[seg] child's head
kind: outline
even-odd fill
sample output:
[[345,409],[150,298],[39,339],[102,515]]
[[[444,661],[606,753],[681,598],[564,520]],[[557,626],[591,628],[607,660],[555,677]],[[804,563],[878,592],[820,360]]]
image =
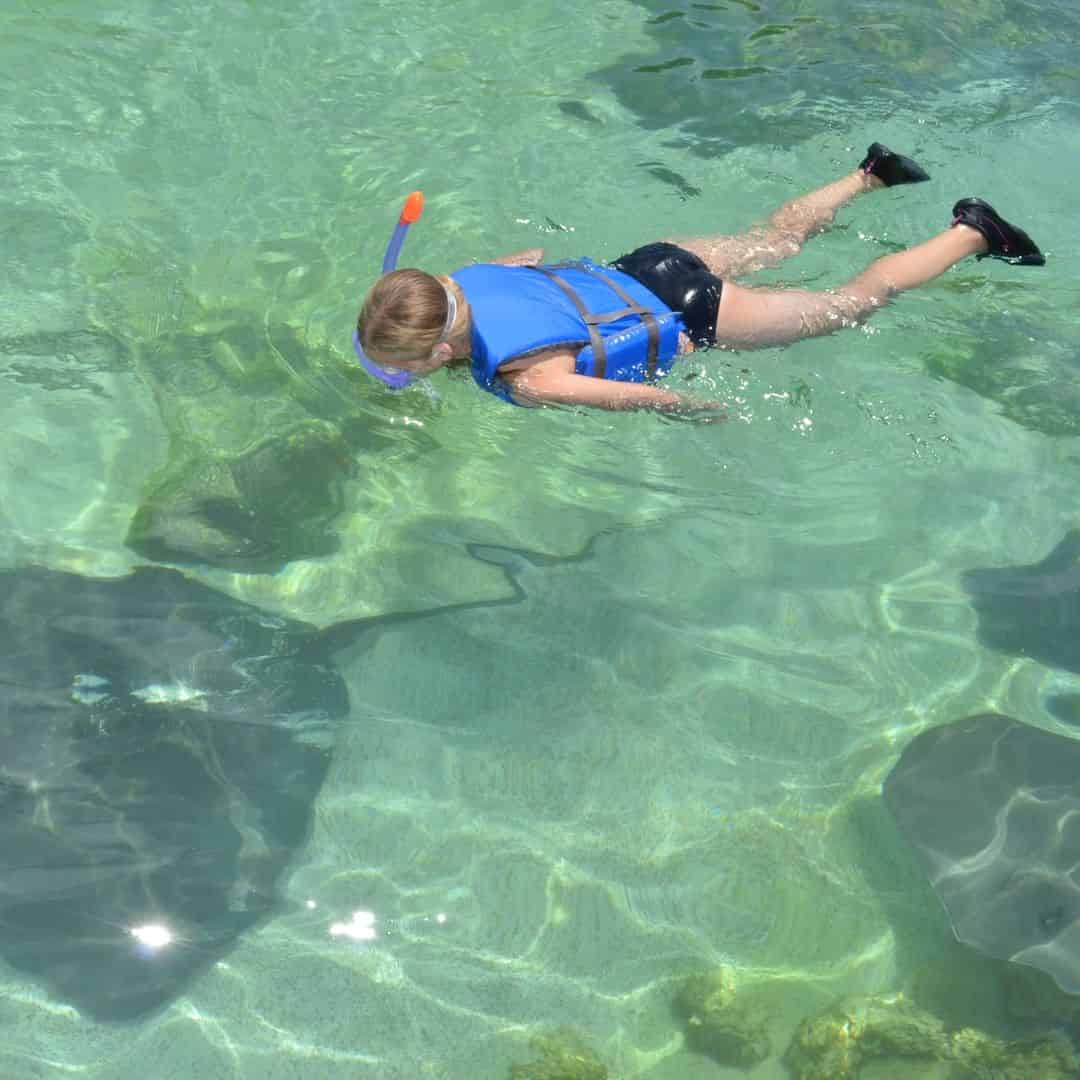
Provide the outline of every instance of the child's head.
[[416,375],[428,374],[453,359],[453,349],[447,340],[462,328],[466,316],[465,305],[455,284],[449,279],[442,279],[417,269],[401,269],[385,274],[367,295],[358,317],[357,332],[363,352],[381,367],[400,369]]

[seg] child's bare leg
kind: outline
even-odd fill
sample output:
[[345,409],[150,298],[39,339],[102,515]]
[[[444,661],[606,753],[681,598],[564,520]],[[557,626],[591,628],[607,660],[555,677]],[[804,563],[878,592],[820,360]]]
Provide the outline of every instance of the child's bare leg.
[[896,295],[932,280],[964,257],[988,251],[988,243],[978,230],[959,223],[916,247],[882,257],[842,287],[830,292],[765,288],[752,289],[725,282],[718,311],[716,341],[719,347],[747,349],[775,346],[857,325]]
[[821,231],[833,221],[837,210],[861,193],[885,186],[880,179],[860,169],[821,188],[786,203],[773,213],[765,223],[736,236],[716,236],[676,240],[679,246],[692,252],[704,260],[710,271],[725,280],[777,265],[785,259],[797,253],[808,238]]

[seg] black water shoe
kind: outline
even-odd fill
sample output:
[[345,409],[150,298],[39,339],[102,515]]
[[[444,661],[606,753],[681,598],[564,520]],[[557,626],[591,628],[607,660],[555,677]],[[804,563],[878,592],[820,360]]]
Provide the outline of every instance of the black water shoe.
[[953,208],[953,225],[963,224],[978,230],[987,241],[989,250],[976,256],[979,260],[988,257],[997,258],[1014,265],[1043,266],[1046,260],[1042,253],[1026,232],[1004,220],[989,204],[979,198],[968,198],[957,202]]
[[930,179],[929,174],[910,158],[896,153],[880,143],[876,142],[868,147],[867,154],[859,166],[863,172],[876,176],[889,186],[926,181]]

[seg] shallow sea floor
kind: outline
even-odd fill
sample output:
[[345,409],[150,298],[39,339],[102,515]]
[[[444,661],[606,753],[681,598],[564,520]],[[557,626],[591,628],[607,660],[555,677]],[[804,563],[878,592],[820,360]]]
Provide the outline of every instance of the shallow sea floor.
[[[905,994],[952,1025],[1019,1031],[1002,970],[960,948],[880,800],[880,783],[906,741],[924,727],[990,708],[1068,733],[1042,706],[1047,691],[1077,691],[1080,676],[983,650],[959,574],[973,567],[1037,562],[1080,520],[1076,175],[1080,162],[1075,59],[1080,17],[1072,5],[870,4],[853,24],[847,4],[537,4],[508,17],[492,4],[365,5],[174,5],[168,12],[73,3],[7,5],[0,17],[0,271],[6,302],[0,316],[0,558],[99,576],[147,561],[124,544],[132,517],[164,475],[187,477],[280,431],[344,432],[327,548],[265,568],[185,565],[192,577],[267,609],[317,623],[466,604],[419,622],[388,623],[338,657],[352,696],[306,847],[283,885],[284,908],[158,1014],[130,1026],[97,1025],[0,965],[0,1074],[6,1077],[504,1078],[538,1032],[572,1024],[616,1077],[693,1078],[744,1075],[688,1050],[673,1001],[685,976],[722,965],[761,997],[773,1052],[749,1076],[787,1076],[779,1059],[797,1023],[842,994]],[[405,192],[422,186],[428,202],[403,259],[436,269],[541,243],[552,257],[610,258],[653,238],[743,229],[787,198],[851,169],[876,138],[917,157],[933,180],[860,199],[793,261],[759,279],[823,288],[947,224],[954,200],[978,193],[1028,230],[1049,256],[1042,271],[973,260],[879,314],[866,328],[776,351],[696,357],[673,376],[732,405],[725,425],[507,408],[454,375],[395,397],[350,370],[348,334]]]

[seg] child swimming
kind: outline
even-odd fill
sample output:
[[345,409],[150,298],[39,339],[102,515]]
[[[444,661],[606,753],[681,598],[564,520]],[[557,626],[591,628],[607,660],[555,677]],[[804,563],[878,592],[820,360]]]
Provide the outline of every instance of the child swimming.
[[1026,232],[1003,219],[990,204],[973,197],[956,202],[950,227],[916,246],[880,258],[842,286],[828,291],[743,286],[733,279],[783,262],[832,221],[838,209],[858,196],[881,188],[929,180],[928,174],[912,160],[875,141],[855,171],[779,207],[763,224],[738,235],[660,241],[645,245],[604,266],[587,259],[544,265],[542,249],[532,249],[437,276],[415,269],[392,270],[407,224],[399,224],[384,264],[385,273],[367,295],[360,311],[353,343],[365,370],[395,389],[453,363],[467,360],[479,386],[515,404],[586,406],[611,410],[644,409],[687,414],[717,406],[698,402],[655,383],[682,354],[703,348],[748,349],[777,346],[859,325],[896,295],[929,282],[966,257],[995,258],[1017,265],[1042,266],[1046,260]]

